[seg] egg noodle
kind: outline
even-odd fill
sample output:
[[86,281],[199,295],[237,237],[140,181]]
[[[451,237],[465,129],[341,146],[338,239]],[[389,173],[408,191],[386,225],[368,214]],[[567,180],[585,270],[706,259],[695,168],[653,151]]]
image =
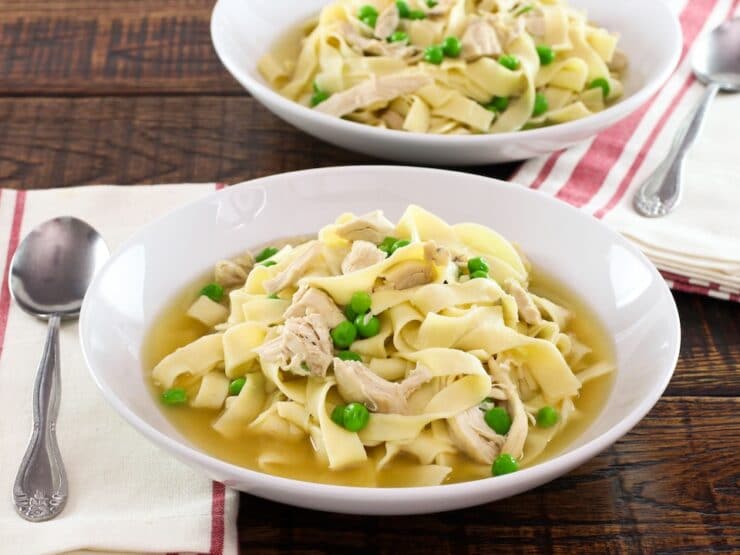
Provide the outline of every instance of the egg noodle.
[[585,382],[612,372],[614,366],[591,356],[590,349],[569,330],[571,311],[528,291],[529,264],[510,243],[485,226],[468,223],[450,225],[418,206],[410,206],[395,227],[379,211],[360,217],[347,213],[320,231],[317,239],[263,252],[256,260],[249,254],[217,263],[214,283],[205,288],[187,313],[211,329],[205,335],[164,357],[151,374],[165,401],[213,411],[212,432],[233,439],[248,431],[271,438],[258,455],[258,466],[265,471],[291,463],[289,442],[311,442],[316,459],[333,471],[366,464],[376,473],[401,453],[419,463],[406,485],[432,485],[444,482],[459,455],[480,466],[483,477],[505,457],[502,473],[534,459],[576,414],[573,402]]
[[557,0],[514,1],[510,0],[337,0],[324,7],[318,19],[305,26],[297,59],[269,53],[259,61],[258,69],[269,84],[286,97],[327,114],[378,127],[422,133],[453,134],[501,133],[572,121],[600,111],[623,95],[621,76],[626,66],[626,57],[616,49],[618,36],[589,22],[585,14]]

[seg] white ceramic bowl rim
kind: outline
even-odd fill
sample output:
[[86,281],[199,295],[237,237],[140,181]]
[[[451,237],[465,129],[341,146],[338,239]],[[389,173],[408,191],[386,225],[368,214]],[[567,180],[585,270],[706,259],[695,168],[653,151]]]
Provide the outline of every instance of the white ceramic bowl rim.
[[[155,429],[124,404],[117,394],[105,381],[101,381],[93,369],[89,355],[91,348],[83,331],[90,304],[87,297],[80,314],[80,338],[83,356],[93,379],[107,401],[137,430],[156,444],[164,446],[185,461],[191,460],[210,470],[226,469],[244,474],[268,488],[282,488],[317,496],[349,496],[358,502],[376,503],[396,499],[400,492],[420,503],[431,502],[442,497],[464,498],[468,495],[495,484],[502,486],[521,480],[536,486],[546,482],[563,469],[569,470],[602,451],[629,431],[645,416],[658,400],[669,383],[679,355],[680,331],[678,315],[675,303],[671,303],[673,320],[676,324],[672,332],[671,370],[649,390],[644,393],[638,405],[617,425],[583,445],[513,474],[439,486],[376,488],[322,484],[281,477],[237,466],[199,451]],[[305,181],[338,172],[367,171],[387,171],[415,173],[430,172],[445,174],[450,178],[466,174],[442,170],[392,166],[353,166],[349,167],[333,167],[289,173]],[[661,284],[662,294],[672,297],[670,291],[657,270],[638,249],[614,232],[610,231],[621,246],[644,262],[654,278]],[[94,279],[89,290],[95,289],[102,276],[115,259],[149,229],[157,225],[156,221],[142,228],[120,247]],[[521,193],[569,210],[573,218],[592,219],[587,215],[562,202],[529,189],[522,188]],[[238,184],[239,188],[269,186],[270,182],[289,174],[278,174]],[[171,215],[203,201],[199,199],[170,211]],[[213,192],[211,196],[228,195],[229,189]],[[436,510],[431,507],[430,511],[420,510],[414,512],[421,513]]]
[[[664,0],[652,0],[666,12],[665,24],[670,26],[669,32],[674,41],[669,50],[673,53],[671,59],[665,64],[638,90],[602,111],[581,119],[542,128],[493,134],[467,135],[456,135],[452,138],[460,144],[489,142],[493,138],[502,141],[515,137],[519,139],[543,139],[555,137],[564,131],[583,129],[611,121],[613,111],[618,110],[628,114],[644,103],[657,91],[673,72],[678,62],[681,51],[682,32],[678,20]],[[220,9],[223,0],[218,0],[213,9],[211,20],[211,35],[214,48],[220,60],[230,73],[241,81],[281,106],[286,112],[296,115],[309,113],[328,127],[337,130],[362,128],[366,134],[379,140],[391,136],[398,140],[412,140],[416,144],[431,144],[448,142],[452,136],[411,132],[380,128],[338,118],[316,111],[284,97],[234,64],[229,56],[225,56],[215,38],[216,34],[214,14]]]

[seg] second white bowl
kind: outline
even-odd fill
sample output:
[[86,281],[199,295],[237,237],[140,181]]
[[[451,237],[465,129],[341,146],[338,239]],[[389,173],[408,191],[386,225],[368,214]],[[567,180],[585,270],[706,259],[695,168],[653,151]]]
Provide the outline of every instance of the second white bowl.
[[623,0],[619,2],[605,2],[601,0],[569,0],[572,5],[586,10],[590,18],[621,36],[619,47],[626,53],[630,64],[625,81],[625,97],[604,111],[581,120],[539,129],[498,134],[455,136],[419,134],[377,128],[325,115],[283,97],[269,87],[257,71],[257,62],[286,30],[318,13],[328,0],[219,0],[214,9],[211,21],[211,35],[216,52],[227,69],[256,99],[277,116],[308,133],[335,145],[381,158],[412,163],[438,165],[472,165],[494,163],[530,158],[571,146],[600,132],[632,113],[652,96],[667,79],[677,63],[681,50],[681,30],[676,16],[662,0]]

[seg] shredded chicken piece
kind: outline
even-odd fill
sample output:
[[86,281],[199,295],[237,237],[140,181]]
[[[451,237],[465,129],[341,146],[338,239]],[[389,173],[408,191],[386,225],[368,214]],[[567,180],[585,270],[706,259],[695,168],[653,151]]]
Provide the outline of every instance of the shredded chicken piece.
[[406,260],[392,267],[383,275],[388,285],[397,290],[402,290],[426,284],[431,282],[433,278],[433,269],[430,263],[426,261],[416,260]]
[[455,445],[472,459],[483,464],[491,464],[500,452],[505,440],[504,436],[497,434],[485,421],[482,411],[477,405],[447,420],[449,431]]
[[241,266],[230,260],[220,260],[215,267],[214,274],[215,282],[220,285],[227,288],[243,285],[247,278],[247,273]]
[[254,257],[251,253],[247,251],[240,255],[235,256],[230,260],[232,261],[244,269],[248,274],[253,267],[255,263]]
[[528,324],[533,325],[542,323],[542,317],[540,312],[533,300],[531,299],[526,290],[522,287],[520,283],[510,278],[505,281],[505,288],[507,292],[513,296],[517,304],[520,317]]
[[491,56],[500,54],[502,50],[496,31],[489,23],[480,18],[475,18],[468,26],[462,38],[462,57],[466,60],[472,60],[484,56]]
[[386,40],[397,28],[400,22],[400,18],[399,11],[394,1],[392,2],[378,16],[374,30],[374,36],[381,40]]
[[371,243],[378,244],[393,233],[395,228],[391,222],[385,218],[380,210],[378,210],[355,218],[337,227],[336,232],[338,236],[350,241],[366,241]]
[[333,347],[328,326],[318,314],[310,314],[304,317],[288,318],[277,337],[265,343],[256,350],[263,360],[269,362],[277,362],[283,370],[299,375],[311,375],[319,377],[324,377],[333,357]]
[[618,73],[623,73],[626,69],[628,65],[628,59],[626,55],[622,51],[617,49],[614,53],[611,60],[608,64],[608,68],[612,71]]
[[378,263],[386,258],[386,254],[375,246],[376,245],[367,241],[358,240],[353,242],[351,249],[342,262],[341,269],[343,274],[348,274],[368,267]]
[[215,282],[227,288],[242,285],[246,280],[249,273],[254,265],[254,257],[248,252],[230,259],[221,260],[215,265],[214,274]]
[[274,277],[265,281],[263,285],[268,294],[276,293],[289,286],[294,284],[306,273],[317,256],[321,254],[321,246],[319,242],[314,241],[286,268]]
[[292,303],[288,308],[284,314],[284,318],[294,318],[316,314],[331,328],[335,327],[345,320],[345,316],[337,306],[329,295],[323,291],[309,286],[302,285],[293,296]]
[[505,437],[505,441],[501,447],[501,452],[510,454],[516,458],[520,458],[523,453],[524,446],[528,432],[528,417],[524,406],[514,384],[506,371],[491,357],[488,363],[490,372],[496,385],[506,393],[508,400],[508,411],[512,419],[512,425]]
[[373,76],[349,89],[335,94],[325,101],[318,105],[315,109],[321,112],[338,117],[342,117],[364,107],[381,102],[389,102],[394,99],[405,94],[410,94],[423,87],[432,83],[433,79],[429,75],[408,72],[410,73],[399,73],[378,77]]
[[408,402],[409,397],[421,386],[432,379],[431,373],[426,367],[418,366],[402,381],[398,383],[383,379],[360,362],[354,361],[345,361],[334,358],[334,371],[340,395],[348,402],[364,402],[370,410],[381,413],[410,414],[410,408]]
[[356,51],[360,54],[367,54],[402,59],[410,62],[416,60],[424,54],[419,48],[399,42],[391,43],[373,38],[367,38],[360,34],[351,24],[347,24],[342,28],[344,37],[348,44]]
[[424,245],[424,254],[426,259],[431,261],[438,266],[445,266],[449,264],[452,255],[449,249],[445,247],[438,246],[435,241],[427,241]]
[[399,130],[403,129],[403,126],[405,119],[403,116],[394,110],[388,109],[390,110],[385,111],[381,117],[382,120],[384,121],[388,128]]

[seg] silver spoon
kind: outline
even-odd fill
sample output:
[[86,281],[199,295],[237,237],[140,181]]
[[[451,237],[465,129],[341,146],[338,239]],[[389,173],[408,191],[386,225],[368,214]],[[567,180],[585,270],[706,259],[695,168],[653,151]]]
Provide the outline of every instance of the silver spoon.
[[[692,60],[693,71],[699,80],[708,85],[697,105],[681,127],[666,158],[646,180],[634,198],[634,207],[642,216],[653,217],[664,216],[672,211],[679,203],[683,184],[683,167],[686,154],[700,133],[703,121],[713,99],[720,90],[727,92],[740,92],[740,18],[734,18],[724,23],[698,41]],[[729,126],[735,122],[727,122]]]
[[63,217],[48,221],[33,230],[21,243],[12,260],[9,276],[9,284],[12,297],[25,312],[48,321],[48,332],[34,386],[33,397],[33,432],[13,487],[14,502],[18,513],[27,520],[35,522],[48,520],[58,515],[63,509],[67,499],[67,480],[56,439],[55,429],[60,397],[59,329],[61,318],[77,318],[87,288],[95,272],[108,258],[109,252],[100,235],[86,223],[73,217]]

